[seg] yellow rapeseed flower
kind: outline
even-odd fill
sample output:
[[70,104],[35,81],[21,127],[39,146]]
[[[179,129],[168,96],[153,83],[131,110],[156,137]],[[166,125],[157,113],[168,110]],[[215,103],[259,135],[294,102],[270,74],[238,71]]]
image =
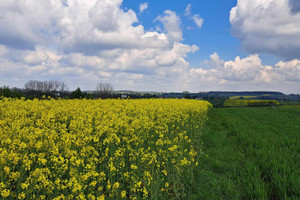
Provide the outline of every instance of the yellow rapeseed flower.
[[124,189],[121,193],[121,197],[124,198],[126,197],[126,191]]
[[2,197],[7,198],[10,194],[10,190],[6,189],[4,189],[3,191],[2,189],[1,195]]
[[[16,199],[24,199],[28,198],[39,199],[50,197],[56,199],[99,199],[104,200],[106,196],[112,199],[118,199],[122,198],[137,199],[147,198],[159,192],[152,189],[164,179],[164,187],[162,191],[175,186],[169,176],[177,176],[181,178],[185,173],[198,165],[196,149],[191,141],[195,138],[194,129],[203,126],[207,120],[207,113],[212,106],[208,102],[196,100],[163,99],[121,100],[89,100],[85,99],[77,100],[52,99],[45,96],[42,100],[36,99],[32,100],[4,98],[0,101],[0,173],[0,190],[1,198]],[[9,191],[13,187],[17,189]]]

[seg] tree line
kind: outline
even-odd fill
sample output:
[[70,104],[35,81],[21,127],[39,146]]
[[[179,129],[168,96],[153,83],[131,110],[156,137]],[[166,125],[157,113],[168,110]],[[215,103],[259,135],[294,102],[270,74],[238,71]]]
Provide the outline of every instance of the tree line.
[[98,98],[106,99],[107,98],[119,98],[120,96],[114,92],[113,87],[110,83],[101,83],[101,82],[97,84],[95,90],[91,92],[85,92],[81,91],[80,87],[73,91],[69,91],[68,87],[65,81],[54,80],[46,81],[30,80],[24,84],[24,88],[20,89],[21,88],[10,88],[7,86],[0,87],[0,97],[4,97],[19,98],[23,97],[27,99],[41,98],[45,97],[58,98],[70,99],[83,98],[91,99]]

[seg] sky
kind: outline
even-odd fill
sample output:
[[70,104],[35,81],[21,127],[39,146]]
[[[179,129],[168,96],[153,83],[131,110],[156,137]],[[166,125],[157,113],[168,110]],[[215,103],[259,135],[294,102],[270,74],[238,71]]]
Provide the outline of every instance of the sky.
[[294,93],[300,93],[300,0],[166,0],[162,1],[156,0],[137,1],[133,0],[0,0],[0,86],[6,86],[23,88],[24,84],[30,80],[57,80],[64,81],[68,84],[69,90],[75,90],[78,86],[83,90],[93,90],[99,82],[112,84],[115,90],[155,91],[160,92],[177,92],[188,91],[192,92],[215,91],[280,91],[287,94]]

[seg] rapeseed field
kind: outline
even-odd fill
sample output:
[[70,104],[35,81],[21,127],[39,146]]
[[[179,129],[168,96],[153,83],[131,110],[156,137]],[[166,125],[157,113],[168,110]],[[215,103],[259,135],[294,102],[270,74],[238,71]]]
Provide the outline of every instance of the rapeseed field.
[[197,159],[201,150],[193,141],[201,128],[207,120],[207,112],[212,107],[210,103],[204,101],[188,100],[165,100],[161,99],[147,100],[62,100],[47,99],[39,100],[9,99],[3,98],[0,102],[0,199],[133,199],[155,199],[184,198],[185,181],[193,177],[193,170],[198,164]]
[[274,100],[263,100],[245,99],[227,99],[226,101],[225,99],[224,106],[227,107],[250,107],[267,106],[278,106],[280,105],[278,101]]

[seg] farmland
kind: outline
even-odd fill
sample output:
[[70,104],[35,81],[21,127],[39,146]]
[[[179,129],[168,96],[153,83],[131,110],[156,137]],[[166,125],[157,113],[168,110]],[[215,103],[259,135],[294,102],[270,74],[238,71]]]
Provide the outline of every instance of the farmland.
[[276,107],[272,108],[268,107],[224,108],[213,109],[209,114],[209,120],[203,134],[204,150],[204,156],[200,157],[199,166],[195,176],[198,177],[193,192],[193,199],[300,199],[300,137],[300,106],[290,106],[288,107]]
[[43,99],[45,100],[4,99],[0,103],[0,189],[1,199],[120,199],[125,198],[136,199],[149,198],[156,199],[185,198],[187,194],[187,183],[193,179],[193,170],[198,167],[198,159],[201,145],[196,143],[199,133],[207,119],[207,113],[211,106],[209,102],[192,100],[67,100]]
[[148,99],[136,100],[71,100],[37,99],[31,100],[3,98],[0,102],[0,199],[171,199],[300,199],[300,132],[300,105],[293,105],[277,107],[244,107],[212,108],[211,104],[205,101],[193,100]]

